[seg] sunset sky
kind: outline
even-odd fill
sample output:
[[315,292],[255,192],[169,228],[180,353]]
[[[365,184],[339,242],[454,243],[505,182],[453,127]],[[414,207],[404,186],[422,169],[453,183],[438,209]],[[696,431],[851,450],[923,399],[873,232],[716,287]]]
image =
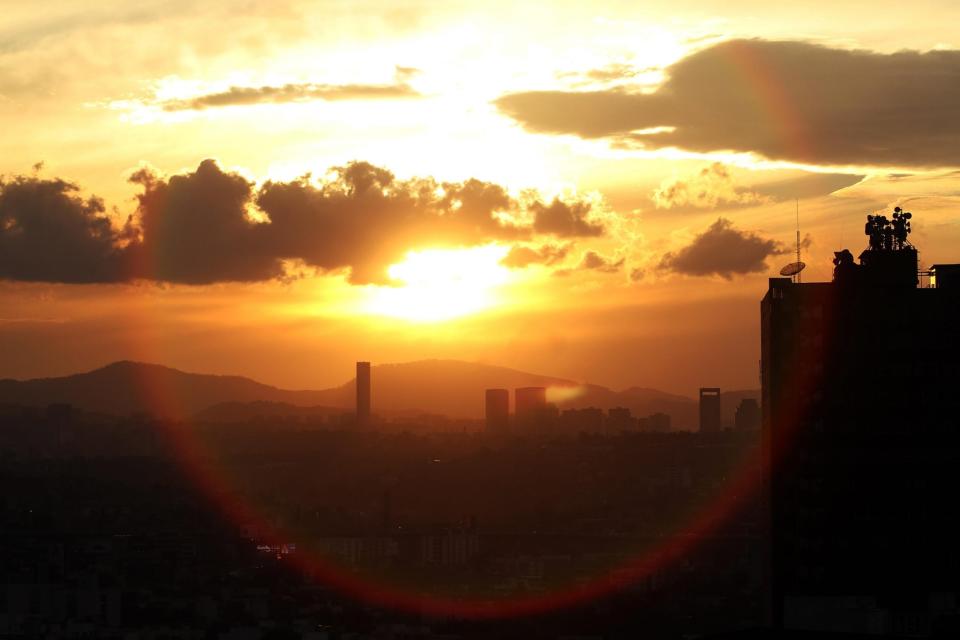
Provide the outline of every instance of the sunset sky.
[[205,2],[0,2],[0,378],[63,375],[128,358],[194,371],[239,374],[288,388],[319,388],[350,379],[354,360],[392,363],[436,357],[478,361],[621,388],[640,385],[690,395],[700,386],[758,388],[759,300],[782,265],[793,261],[798,204],[806,281],[830,279],[832,251],[865,248],[864,216],[900,205],[914,213],[914,235],[923,265],[960,261],[960,8],[956,1],[784,3],[750,1],[592,2]]

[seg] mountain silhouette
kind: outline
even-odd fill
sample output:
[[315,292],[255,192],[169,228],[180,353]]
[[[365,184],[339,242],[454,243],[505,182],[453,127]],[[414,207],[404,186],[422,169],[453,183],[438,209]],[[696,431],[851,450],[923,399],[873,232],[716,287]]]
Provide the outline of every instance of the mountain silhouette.
[[56,403],[67,403],[87,411],[121,415],[144,413],[181,417],[188,416],[218,403],[263,401],[287,403],[300,406],[321,404],[317,398],[319,392],[283,390],[239,376],[225,376],[189,373],[159,365],[127,361],[120,361],[92,371],[63,377],[34,379],[22,381],[8,379],[0,380],[0,403],[40,406]]
[[[284,390],[243,377],[189,373],[156,364],[121,361],[90,372],[61,377],[26,380],[0,380],[0,403],[41,406],[53,403],[69,403],[83,410],[118,415],[142,413],[220,421],[242,420],[255,417],[291,417],[324,416],[351,411],[354,405],[355,379],[325,390]],[[696,429],[698,418],[696,399],[647,388],[632,387],[618,392],[599,385],[581,384],[572,380],[529,373],[504,367],[452,360],[426,360],[408,363],[375,365],[372,369],[373,411],[387,417],[422,412],[460,418],[481,418],[484,411],[484,389],[497,387],[511,389],[526,386],[547,386],[549,399],[562,408],[599,407],[603,409],[620,406],[629,408],[637,417],[659,412],[670,414],[675,428]],[[722,394],[723,424],[732,424],[735,407],[742,397],[759,397],[758,391],[739,391]]]

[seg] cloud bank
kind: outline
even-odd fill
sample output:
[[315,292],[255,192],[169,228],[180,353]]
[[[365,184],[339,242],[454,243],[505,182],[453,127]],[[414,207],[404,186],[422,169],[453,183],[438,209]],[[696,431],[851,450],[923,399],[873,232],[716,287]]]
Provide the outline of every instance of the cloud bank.
[[821,165],[851,165],[921,167],[960,167],[960,51],[901,51],[889,54],[860,50],[847,50],[794,41],[732,40],[696,52],[667,68],[667,79],[651,94],[619,88],[597,91],[531,91],[504,95],[494,102],[500,110],[532,131],[610,139],[614,145],[650,149],[673,147],[699,152],[730,151],[755,153],[773,159]]
[[[473,179],[462,182],[439,182],[431,178],[397,179],[389,170],[360,161],[331,169],[326,180],[316,182],[309,175],[288,182],[268,181],[259,187],[239,174],[223,170],[212,160],[205,160],[193,171],[166,177],[144,167],[129,178],[139,189],[136,212],[120,226],[111,221],[100,198],[81,199],[77,185],[58,179],[22,176],[0,181],[0,279],[54,282],[116,282],[146,280],[198,285],[220,282],[253,282],[283,278],[291,261],[324,272],[345,272],[352,284],[390,284],[387,268],[414,248],[474,246],[488,243],[526,241],[545,236],[561,237],[594,236],[603,233],[603,227],[589,218],[590,204],[556,199],[548,204],[536,198],[515,199],[500,185]],[[522,252],[512,254],[516,263],[533,260],[549,263],[563,258],[570,247],[545,244],[528,257]]]
[[117,231],[106,216],[103,201],[96,197],[80,198],[78,185],[60,179],[48,180],[19,176],[11,179],[0,179],[0,279],[73,283],[110,282],[122,279],[123,245],[132,232],[129,225]]

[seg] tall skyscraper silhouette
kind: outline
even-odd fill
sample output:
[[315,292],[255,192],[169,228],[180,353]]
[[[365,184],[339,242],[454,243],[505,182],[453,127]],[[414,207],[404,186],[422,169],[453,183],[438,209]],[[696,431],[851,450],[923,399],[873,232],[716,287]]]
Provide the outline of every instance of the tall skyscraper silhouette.
[[720,388],[700,388],[699,395],[700,432],[707,433],[714,432],[718,432],[722,430],[721,417],[721,405]]
[[[960,306],[960,282],[947,278],[932,288],[918,288],[917,251],[905,241],[906,234],[880,217],[867,219],[871,243],[856,265],[849,250],[836,253],[834,282],[796,283],[787,278],[771,278],[761,308],[762,441],[770,532],[766,566],[771,622],[778,628],[876,633],[912,633],[913,627],[936,628],[937,602],[960,594],[960,503],[955,490],[960,459],[956,401],[960,380],[960,337],[956,328]],[[954,273],[955,265],[937,265],[936,272]]]
[[485,409],[486,427],[488,431],[494,433],[506,431],[509,426],[509,391],[506,389],[487,389],[485,393]]
[[546,387],[523,387],[515,389],[515,417],[518,424],[534,422],[544,414],[546,407]]
[[370,362],[356,362],[356,416],[357,424],[361,426],[369,425],[371,413],[371,371]]

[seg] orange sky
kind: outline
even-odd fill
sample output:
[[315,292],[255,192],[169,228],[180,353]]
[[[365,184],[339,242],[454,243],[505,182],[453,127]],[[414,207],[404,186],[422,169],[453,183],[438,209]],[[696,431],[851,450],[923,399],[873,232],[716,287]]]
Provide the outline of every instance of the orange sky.
[[623,388],[636,385],[690,394],[699,386],[757,388],[759,302],[769,277],[792,258],[798,200],[808,280],[829,279],[833,250],[864,247],[863,216],[899,204],[912,211],[922,262],[958,261],[960,46],[957,3],[924,1],[888,8],[862,2],[831,2],[816,10],[750,1],[716,3],[681,0],[668,3],[365,3],[307,2],[191,3],[56,2],[40,7],[5,2],[0,36],[0,298],[0,377],[34,377],[91,369],[116,359],[141,359],[195,371],[242,374],[285,387],[323,387],[349,379],[355,359],[392,362],[438,357],[481,361]]

